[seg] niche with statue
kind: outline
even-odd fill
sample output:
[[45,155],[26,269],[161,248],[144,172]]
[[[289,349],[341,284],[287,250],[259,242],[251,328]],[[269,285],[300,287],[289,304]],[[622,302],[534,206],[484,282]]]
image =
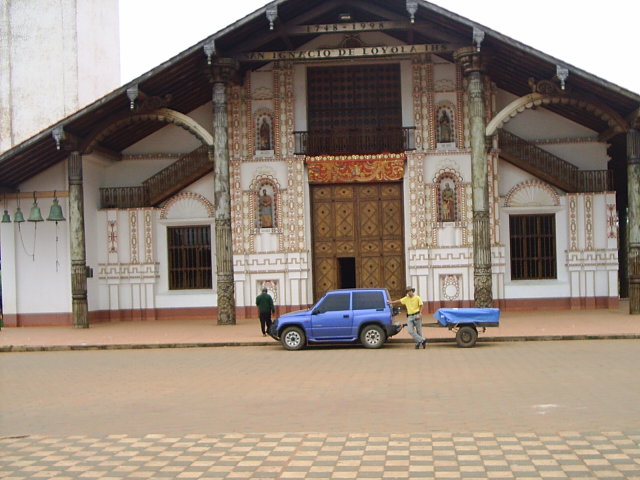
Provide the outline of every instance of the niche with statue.
[[455,179],[451,176],[447,175],[442,175],[437,183],[438,222],[456,222],[458,219],[457,196]]
[[274,152],[273,121],[272,122],[272,116],[268,113],[261,113],[256,118],[256,156],[273,156]]
[[437,132],[436,130],[437,148],[440,149],[451,149],[455,148],[455,120],[453,110],[448,104],[440,107],[437,112],[436,126]]
[[262,182],[258,184],[256,195],[256,227],[259,229],[272,229],[277,228],[276,202],[277,196],[276,190],[274,186],[271,182]]

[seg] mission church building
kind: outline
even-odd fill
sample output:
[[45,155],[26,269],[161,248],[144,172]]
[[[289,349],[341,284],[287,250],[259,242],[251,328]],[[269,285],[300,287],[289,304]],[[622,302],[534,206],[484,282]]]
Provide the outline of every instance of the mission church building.
[[407,285],[413,285],[432,311],[442,306],[517,309],[618,308],[619,297],[629,298],[630,313],[640,313],[640,96],[423,0],[275,0],[249,15],[0,155],[2,299],[5,326],[65,324],[84,328],[95,322],[119,320],[209,318],[225,325],[256,314],[255,296],[267,287],[281,313],[309,306],[330,288],[386,287],[394,299],[402,295]]

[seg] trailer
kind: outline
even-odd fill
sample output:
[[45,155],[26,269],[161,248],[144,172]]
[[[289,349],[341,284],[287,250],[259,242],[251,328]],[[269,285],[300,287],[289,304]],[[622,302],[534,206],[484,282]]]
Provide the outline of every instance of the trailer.
[[474,346],[477,340],[479,328],[484,333],[487,327],[499,327],[500,310],[497,308],[441,308],[432,315],[438,321],[434,323],[423,324],[424,327],[445,327],[455,332],[457,346],[463,348],[469,348]]

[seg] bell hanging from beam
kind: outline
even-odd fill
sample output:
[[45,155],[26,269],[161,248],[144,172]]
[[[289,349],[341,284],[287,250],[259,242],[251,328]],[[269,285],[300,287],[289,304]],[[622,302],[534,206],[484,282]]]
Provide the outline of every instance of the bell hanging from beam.
[[44,220],[43,218],[34,193],[34,201],[32,206],[30,212],[28,219],[29,222],[40,222]]
[[11,223],[11,219],[7,209],[5,209],[3,214],[2,219],[0,223]]
[[25,221],[23,214],[20,207],[18,206],[14,215],[14,223],[21,223]]
[[62,209],[58,202],[57,197],[54,197],[52,205],[50,209],[49,216],[47,217],[47,221],[53,221],[57,222],[66,220],[63,215]]

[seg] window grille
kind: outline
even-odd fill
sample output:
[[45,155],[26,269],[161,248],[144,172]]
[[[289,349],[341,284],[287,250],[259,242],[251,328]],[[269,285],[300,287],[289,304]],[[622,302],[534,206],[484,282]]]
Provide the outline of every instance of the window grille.
[[186,226],[184,227],[167,227],[169,267],[169,290],[198,289],[212,289],[211,232],[210,226]]
[[548,279],[557,279],[556,239],[555,232],[555,215],[549,215],[511,215],[509,219],[510,233],[510,252],[511,280]]
[[307,71],[307,90],[309,135],[307,141],[307,153],[311,155],[398,152],[403,151],[403,142],[400,64],[395,64],[375,65],[318,67],[309,67]]

